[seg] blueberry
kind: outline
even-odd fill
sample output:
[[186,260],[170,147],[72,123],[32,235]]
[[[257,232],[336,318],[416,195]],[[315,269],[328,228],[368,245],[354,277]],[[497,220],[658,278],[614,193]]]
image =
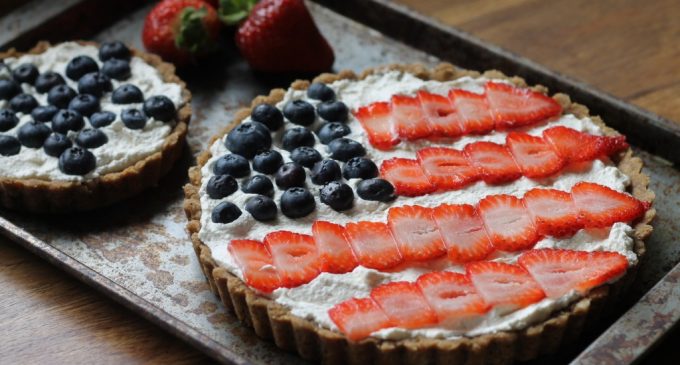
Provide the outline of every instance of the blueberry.
[[101,128],[109,125],[115,121],[116,117],[114,113],[107,111],[98,112],[94,113],[89,117],[89,121],[90,125],[96,128]]
[[311,180],[314,184],[319,185],[323,185],[329,182],[341,179],[341,171],[339,166],[337,162],[333,160],[323,160],[316,163],[313,168],[311,172]]
[[264,151],[257,154],[253,157],[252,164],[253,170],[266,174],[272,174],[276,172],[283,163],[283,158],[281,154],[277,151],[273,150],[267,150],[269,151]]
[[242,184],[241,190],[246,193],[253,194],[258,194],[266,196],[273,196],[274,191],[274,187],[270,179],[263,175],[255,175],[245,180]]
[[86,94],[80,94],[71,100],[69,104],[68,109],[77,111],[82,115],[88,117],[99,110],[100,106],[99,101],[94,95]]
[[343,103],[339,101],[327,101],[321,103],[317,105],[317,111],[320,117],[328,121],[346,122],[348,118],[349,110],[347,106]]
[[56,132],[64,134],[67,134],[68,131],[77,131],[83,128],[84,122],[82,115],[76,111],[72,110],[62,109],[57,112],[54,116],[52,120],[52,129]]
[[0,100],[8,100],[23,91],[17,82],[13,80],[4,79],[0,79]]
[[65,81],[61,75],[55,72],[48,71],[38,76],[35,82],[35,87],[37,92],[42,93],[46,93],[50,91],[54,86],[61,85],[65,84]]
[[18,131],[17,136],[22,145],[32,148],[38,148],[42,147],[45,141],[52,132],[50,128],[45,124],[36,121],[32,121],[21,126]]
[[108,76],[100,72],[93,72],[84,75],[79,79],[78,84],[78,92],[81,94],[89,94],[97,97],[101,97],[104,93],[112,90],[112,82]]
[[113,104],[120,104],[141,103],[145,100],[142,92],[137,86],[130,84],[123,84],[114,90],[111,97]]
[[315,119],[315,110],[313,106],[309,103],[305,101],[301,100],[294,100],[286,104],[283,109],[283,115],[289,120],[293,123],[305,126],[308,126],[314,123]]
[[119,41],[112,41],[108,42],[105,42],[101,44],[99,49],[98,56],[101,61],[106,61],[113,58],[125,60],[130,59],[131,55],[130,49],[123,43]]
[[284,189],[292,187],[301,187],[305,185],[306,174],[303,167],[293,162],[289,162],[282,165],[278,170],[275,176],[275,180],[276,184],[279,188]]
[[59,109],[53,105],[46,105],[42,106],[37,106],[31,113],[32,118],[36,121],[41,122],[50,122]]
[[297,128],[292,128],[285,131],[282,137],[282,148],[288,151],[291,151],[298,147],[305,146],[311,147],[315,145],[315,140],[313,135],[310,131],[305,128],[299,127],[295,127]]
[[275,219],[277,215],[277,207],[273,199],[269,197],[261,195],[257,195],[251,197],[246,200],[245,209],[248,212],[258,221],[270,221]]
[[113,58],[104,62],[102,66],[101,72],[113,79],[121,81],[128,79],[131,75],[131,71],[130,66],[128,61],[120,59]]
[[238,185],[236,180],[233,176],[229,175],[214,175],[209,179],[206,190],[209,197],[213,199],[220,199],[228,196],[232,194],[238,190]]
[[44,142],[43,148],[46,154],[53,157],[59,157],[64,151],[72,146],[72,142],[65,134],[57,133],[52,133]]
[[378,169],[376,165],[369,159],[362,157],[354,157],[349,160],[344,164],[342,172],[345,179],[354,179],[352,178],[368,179],[373,178],[378,176]]
[[301,187],[293,187],[283,191],[285,192],[281,195],[280,202],[281,210],[284,215],[290,218],[298,218],[306,216],[314,211],[316,204],[313,195],[307,190]]
[[354,157],[358,157],[363,156],[367,153],[363,146],[359,143],[353,140],[346,138],[339,138],[332,141],[328,144],[329,149],[331,153],[330,156],[334,159],[339,160],[345,162]]
[[176,111],[174,103],[167,97],[162,95],[154,96],[147,98],[143,105],[143,109],[146,115],[150,117],[160,121],[167,122],[175,119],[176,115]]
[[75,141],[78,145],[85,148],[94,149],[100,147],[108,142],[108,138],[105,133],[98,129],[84,129],[77,134]]
[[265,125],[269,130],[273,131],[277,130],[283,126],[283,115],[279,109],[272,105],[266,104],[260,104],[253,109],[251,113],[251,120],[259,122]]
[[66,149],[59,157],[58,166],[61,172],[68,175],[85,175],[95,169],[96,165],[96,159],[93,153],[86,149],[78,146],[74,146]]
[[63,109],[67,108],[70,102],[77,94],[75,90],[64,84],[52,87],[48,93],[48,97],[47,99],[49,104],[54,105],[59,108]]
[[357,186],[357,193],[359,197],[365,200],[387,202],[395,199],[394,188],[388,181],[378,178],[373,178],[360,181]]
[[2,132],[7,131],[15,127],[19,123],[19,119],[12,110],[6,109],[2,109],[0,112],[0,131]]
[[320,153],[312,147],[302,146],[303,147],[298,147],[293,150],[290,155],[290,159],[294,162],[308,168],[312,168],[316,162],[321,161],[322,157]]
[[23,93],[15,96],[10,100],[10,108],[16,112],[20,112],[28,114],[35,108],[39,105],[37,100],[32,95]]
[[345,124],[338,122],[330,122],[325,124],[318,130],[317,134],[320,140],[324,144],[329,144],[332,140],[343,137],[351,133],[351,129]]
[[8,156],[15,155],[19,153],[21,148],[21,144],[18,139],[12,136],[4,135],[0,135],[0,155],[4,156]]
[[22,83],[33,84],[38,76],[39,72],[36,66],[30,63],[25,63],[20,65],[12,72],[12,76],[18,83]]
[[234,154],[228,154],[223,156],[216,160],[213,167],[213,171],[216,175],[220,175],[227,174],[237,178],[247,176],[250,172],[250,168],[248,160],[242,156]]
[[240,209],[234,204],[230,202],[226,201],[217,205],[213,210],[211,215],[211,219],[213,223],[220,223],[224,224],[229,223],[235,220],[240,217],[241,213]]
[[321,83],[312,83],[307,90],[307,95],[309,98],[323,101],[327,101],[335,99],[335,92],[329,87],[325,84]]
[[246,122],[240,124],[229,132],[226,139],[225,144],[228,150],[234,153],[245,157],[249,159],[253,158],[258,152],[269,150],[272,142],[270,132],[264,124],[257,122]]
[[121,113],[121,119],[123,123],[127,128],[132,129],[143,129],[146,124],[147,120],[146,116],[143,112],[138,109],[132,108],[124,109]]
[[347,184],[337,181],[332,181],[322,187],[320,191],[320,200],[336,211],[341,211],[349,209],[353,207],[354,194],[352,188]]
[[67,77],[75,81],[77,81],[86,74],[99,71],[99,68],[95,60],[88,56],[81,55],[75,57],[68,62],[65,73]]

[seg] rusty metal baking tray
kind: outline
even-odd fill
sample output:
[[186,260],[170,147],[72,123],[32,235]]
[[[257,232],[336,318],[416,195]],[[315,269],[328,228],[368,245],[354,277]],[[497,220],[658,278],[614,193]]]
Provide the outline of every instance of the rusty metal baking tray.
[[[223,363],[302,364],[301,359],[257,338],[222,307],[207,285],[184,229],[181,186],[187,181],[186,172],[197,152],[204,148],[208,138],[230,120],[234,112],[256,96],[291,80],[270,79],[252,73],[231,48],[200,71],[182,75],[194,95],[193,105],[194,113],[187,142],[190,150],[158,187],[145,192],[138,197],[93,213],[44,217],[0,211],[0,232],[27,249],[73,275]],[[648,251],[633,289],[602,323],[597,331],[584,337],[582,341],[552,357],[539,360],[554,363],[609,363],[624,364],[639,359],[680,317],[678,286],[680,279],[680,246],[676,244],[680,230],[680,222],[674,218],[680,206],[680,174],[671,161],[680,163],[680,156],[673,153],[673,146],[680,145],[680,126],[574,81],[455,29],[449,28],[386,0],[317,0],[308,4],[319,26],[337,52],[336,68],[359,70],[381,64],[417,62],[432,65],[442,60],[467,68],[481,70],[495,68],[549,86],[552,91],[565,91],[628,136],[646,165],[645,172],[651,176],[651,187],[657,194],[655,232],[647,243]],[[62,2],[35,0],[25,4],[0,20],[0,48],[16,46],[24,49],[39,39],[58,41],[77,37],[98,40],[118,39],[137,46],[143,18],[151,5],[129,0],[66,0]],[[107,16],[95,23],[88,14],[95,7],[107,10]],[[34,19],[31,9],[41,9],[42,18]]]

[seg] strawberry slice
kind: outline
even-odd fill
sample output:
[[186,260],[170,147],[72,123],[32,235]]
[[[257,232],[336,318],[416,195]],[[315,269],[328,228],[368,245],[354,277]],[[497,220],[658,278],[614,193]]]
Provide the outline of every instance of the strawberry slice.
[[232,240],[228,247],[229,252],[235,259],[244,276],[245,283],[249,286],[266,293],[270,293],[275,289],[281,287],[281,282],[275,268],[274,269],[272,258],[265,245],[258,241],[252,240]]
[[324,221],[315,221],[312,226],[312,231],[318,253],[320,269],[322,272],[337,273],[344,273],[352,271],[358,264],[350,246],[345,237],[345,229],[343,226]]
[[480,141],[466,145],[464,151],[471,165],[476,166],[483,180],[489,184],[499,184],[515,180],[521,177],[521,172],[509,151],[505,146],[491,142]]
[[519,127],[535,123],[560,114],[562,110],[561,106],[553,99],[543,94],[526,89],[514,87],[508,84],[493,82],[487,82],[485,86],[485,93],[490,109],[494,116],[495,128],[499,130]]
[[424,195],[435,191],[436,187],[430,182],[417,161],[403,158],[393,158],[382,162],[380,170],[381,176],[392,184],[395,188],[395,194],[405,196],[415,196]]
[[519,266],[499,262],[482,261],[467,264],[465,268],[467,274],[477,291],[482,297],[486,303],[502,310],[513,310],[524,307],[543,299],[545,295],[538,283],[532,278],[526,270]]
[[422,108],[424,117],[429,121],[434,136],[445,137],[456,137],[463,134],[463,122],[448,97],[431,93],[422,90],[417,93]]
[[428,304],[423,295],[415,284],[407,282],[392,282],[374,288],[371,292],[371,297],[382,309],[394,326],[405,328],[418,328],[437,323],[437,317],[435,313]]
[[519,256],[518,263],[528,271],[541,287],[549,298],[559,298],[573,290],[584,293],[591,289],[621,276],[628,269],[628,260],[622,255],[615,252],[591,252],[556,249],[542,249],[529,251]]
[[399,250],[404,260],[411,261],[417,261],[435,258],[444,254],[446,250],[438,229],[431,215],[432,210],[421,206],[403,206],[390,208],[388,214],[388,223]]
[[470,205],[455,205],[443,204],[433,209],[432,215],[439,229],[442,238],[448,250],[448,258],[454,263],[461,263],[480,260],[488,256],[494,249],[488,237],[482,221],[479,217],[475,208]]
[[551,236],[560,237],[572,235],[584,226],[578,216],[578,212],[574,204],[570,193],[552,189],[532,189],[525,194],[523,198],[525,204],[531,216],[537,231],[540,236]]
[[578,209],[580,217],[586,228],[591,228],[608,227],[617,222],[631,222],[643,215],[647,208],[642,202],[627,194],[618,192],[602,185],[586,182],[580,182],[573,187],[571,194],[576,207]]
[[561,170],[565,164],[564,159],[557,155],[552,145],[547,142],[542,138],[529,135],[525,133],[512,132],[507,135],[506,144],[524,176],[531,178],[543,178],[554,174]]
[[348,240],[357,259],[362,266],[379,270],[386,269],[396,266],[403,261],[402,257],[393,238],[389,228],[386,224],[378,222],[366,222],[362,221],[360,222],[347,224],[346,229],[346,233]]
[[386,102],[379,102],[360,108],[354,114],[366,132],[370,143],[376,148],[383,150],[391,149],[395,145],[399,143],[399,139],[393,129],[390,103]]
[[337,325],[341,332],[345,334],[350,341],[358,341],[368,336],[375,331],[393,326],[390,320],[375,301],[370,298],[357,299],[353,298],[336,305],[328,311],[329,316],[333,322]]
[[423,294],[430,307],[434,310],[440,323],[451,325],[455,325],[471,318],[476,317],[487,312],[489,307],[477,292],[467,276],[457,273],[446,271],[433,272],[422,275],[417,279],[416,284]]
[[479,213],[483,221],[488,235],[492,243],[497,249],[507,251],[515,251],[530,248],[537,242],[538,237],[529,213],[525,207],[521,199],[510,195],[501,194],[488,196],[479,202]]
[[284,287],[295,287],[309,282],[319,274],[319,261],[315,244],[312,236],[285,231],[277,231],[269,233],[265,237],[264,242],[271,254],[279,276]]
[[408,140],[414,140],[427,137],[432,134],[432,129],[422,110],[418,97],[411,97],[403,95],[394,95],[391,99],[391,105],[392,123],[398,135],[402,138]]
[[449,190],[458,189],[468,185],[479,178],[479,172],[475,167],[470,165],[464,153],[454,149],[439,147],[432,147],[422,149],[417,152],[417,158],[422,169],[430,182],[441,190]]
[[485,95],[475,93],[460,89],[454,89],[449,92],[448,96],[458,115],[462,122],[462,129],[465,134],[486,134],[494,129],[494,125],[493,116],[490,111]]
[[628,146],[624,136],[608,137],[610,136],[595,136],[562,126],[556,126],[543,131],[543,136],[545,140],[552,144],[559,156],[570,162],[590,161],[602,156],[607,156],[620,151],[625,150]]

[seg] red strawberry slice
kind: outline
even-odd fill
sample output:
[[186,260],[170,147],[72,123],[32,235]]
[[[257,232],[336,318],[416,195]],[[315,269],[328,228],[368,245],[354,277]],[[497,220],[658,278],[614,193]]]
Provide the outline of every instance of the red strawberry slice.
[[579,219],[578,212],[574,204],[570,193],[552,189],[532,189],[525,194],[523,198],[525,204],[532,218],[538,234],[542,236],[554,236],[559,237],[571,235],[583,227],[582,223]]
[[444,254],[446,250],[438,229],[431,215],[432,210],[421,206],[403,206],[399,207],[390,208],[388,214],[388,223],[399,250],[404,260],[411,261],[417,261],[435,258]]
[[312,230],[319,257],[320,270],[323,272],[336,273],[344,273],[352,271],[358,264],[350,246],[345,237],[345,229],[343,226],[323,221],[315,221],[312,226]]
[[331,319],[346,336],[352,341],[358,341],[370,335],[371,333],[381,329],[391,327],[392,323],[382,310],[379,305],[370,298],[356,299],[358,298],[352,298],[331,308],[328,313]]
[[370,143],[376,148],[384,150],[390,149],[395,145],[399,143],[399,139],[396,133],[393,129],[390,104],[387,102],[378,102],[361,108],[357,110],[354,114],[366,132]]
[[463,134],[463,122],[448,97],[423,91],[418,91],[418,97],[425,117],[429,122],[434,136],[447,137],[456,137]]
[[432,215],[438,227],[445,244],[448,250],[448,257],[454,263],[460,263],[481,260],[488,256],[494,249],[489,239],[483,224],[474,207],[470,205],[453,205],[443,204],[433,209]]
[[391,268],[401,263],[403,259],[399,251],[389,228],[386,224],[377,222],[365,222],[360,222],[347,224],[346,229],[346,233],[348,240],[357,259],[362,266],[379,270]]
[[478,94],[460,89],[454,89],[449,92],[448,96],[452,103],[458,115],[462,122],[462,128],[465,134],[484,134],[494,130],[494,125],[493,116],[490,111],[486,98],[483,94]]
[[514,310],[531,304],[543,299],[545,295],[538,283],[532,278],[526,270],[519,266],[499,262],[483,261],[471,263],[466,265],[466,272],[477,291],[481,295],[485,302],[497,308],[509,310]]
[[263,292],[268,293],[281,286],[281,282],[275,268],[274,269],[272,258],[265,245],[258,241],[250,240],[232,240],[228,247],[229,252],[235,259],[244,276],[245,283],[249,286]]
[[479,172],[475,167],[470,165],[464,153],[460,151],[448,148],[438,147],[423,148],[417,152],[417,158],[422,169],[430,182],[438,188],[442,190],[451,190],[461,188],[479,179]]
[[437,323],[437,317],[435,313],[429,305],[416,285],[408,282],[393,282],[379,286],[372,290],[371,297],[383,310],[394,326],[405,328],[418,328]]
[[554,174],[561,170],[565,164],[564,159],[557,155],[552,145],[542,138],[529,135],[525,133],[511,132],[507,137],[506,144],[512,155],[515,161],[519,166],[524,176],[531,178],[540,178],[549,176]]
[[432,128],[424,115],[418,98],[401,95],[394,95],[391,99],[391,103],[392,123],[398,135],[402,138],[408,140],[414,140],[427,137],[432,134]]
[[476,317],[488,311],[489,307],[477,292],[467,276],[457,273],[445,271],[433,272],[422,275],[417,279],[416,284],[423,294],[430,307],[434,310],[440,323],[445,324],[454,325],[472,317]]
[[610,155],[625,149],[629,147],[625,140],[625,136],[610,137],[606,136],[595,136],[562,126],[556,126],[543,131],[543,136],[545,140],[552,144],[559,156],[570,162],[591,161],[601,156]]
[[526,89],[513,87],[507,84],[494,82],[487,82],[485,86],[485,92],[487,101],[494,116],[495,124],[496,129],[503,129],[514,128],[535,123],[560,114],[562,110],[561,106],[553,99],[543,94]]
[[615,252],[590,252],[556,249],[542,249],[529,251],[519,256],[518,263],[528,271],[541,287],[549,298],[559,298],[573,290],[584,293],[591,289],[621,276],[628,269],[628,260],[622,255]]
[[515,180],[521,177],[521,172],[509,151],[505,146],[491,142],[481,141],[469,144],[465,146],[464,151],[471,165],[476,166],[480,173],[482,179],[489,184],[499,184]]
[[264,242],[272,256],[274,264],[284,287],[295,287],[309,282],[319,274],[319,261],[315,244],[312,236],[285,231],[277,231],[269,233],[265,237]]
[[525,249],[532,247],[539,239],[528,211],[525,207],[521,199],[508,195],[501,194],[497,195],[488,196],[479,202],[479,213],[483,221],[488,235],[495,248],[506,251],[513,251]]
[[618,192],[602,185],[586,182],[580,182],[572,188],[572,197],[581,219],[585,227],[590,228],[608,227],[617,222],[630,222],[642,216],[647,208],[642,202],[627,194]]
[[391,183],[395,188],[395,194],[405,196],[417,196],[426,194],[434,191],[437,188],[430,182],[417,161],[415,160],[400,158],[393,158],[382,162],[380,170],[382,177]]

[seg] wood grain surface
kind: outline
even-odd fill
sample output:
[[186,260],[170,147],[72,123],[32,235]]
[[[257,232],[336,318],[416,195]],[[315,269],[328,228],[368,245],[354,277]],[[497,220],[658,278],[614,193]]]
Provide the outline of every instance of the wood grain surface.
[[[549,0],[398,0],[421,12],[573,77],[589,83],[600,89],[671,119],[680,121],[680,7],[677,0],[573,0],[569,1]],[[210,361],[193,349],[127,310],[3,238],[0,238],[0,363],[13,364],[47,363],[52,364],[95,363],[201,363]],[[663,363],[666,354],[677,353],[668,343],[680,341],[677,332],[654,354],[652,363]]]

